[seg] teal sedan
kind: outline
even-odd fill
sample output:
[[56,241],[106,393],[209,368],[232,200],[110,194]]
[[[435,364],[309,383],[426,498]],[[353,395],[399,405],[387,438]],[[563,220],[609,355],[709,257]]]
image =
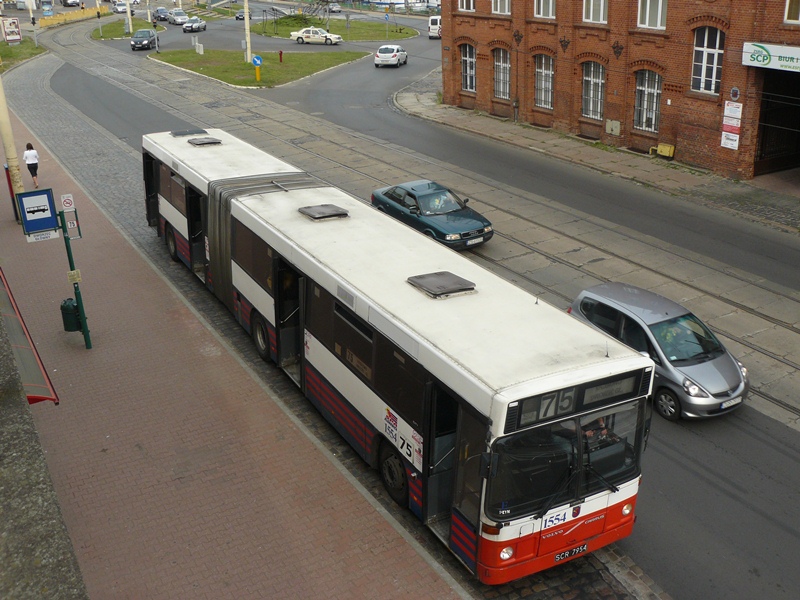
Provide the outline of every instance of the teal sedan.
[[435,182],[428,180],[418,180],[376,190],[372,192],[370,201],[375,208],[397,219],[453,249],[461,250],[477,246],[486,242],[493,236],[493,229],[490,222],[476,211],[467,206],[468,199],[462,199],[451,190]]

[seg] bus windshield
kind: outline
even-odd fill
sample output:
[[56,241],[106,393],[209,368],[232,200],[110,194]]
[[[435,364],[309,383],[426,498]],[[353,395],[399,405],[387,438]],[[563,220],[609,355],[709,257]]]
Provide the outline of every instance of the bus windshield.
[[604,490],[617,490],[616,486],[638,476],[640,469],[638,445],[641,439],[640,399],[520,432],[497,440],[493,447],[497,466],[487,488],[486,512],[489,517],[498,521],[514,519],[533,514],[539,516],[553,507],[580,499]]

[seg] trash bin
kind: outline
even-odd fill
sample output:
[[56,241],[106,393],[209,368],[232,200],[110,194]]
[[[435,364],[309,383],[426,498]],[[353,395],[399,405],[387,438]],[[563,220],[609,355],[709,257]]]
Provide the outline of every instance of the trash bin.
[[65,331],[69,332],[82,331],[78,305],[73,298],[67,298],[61,302],[61,311],[64,329]]

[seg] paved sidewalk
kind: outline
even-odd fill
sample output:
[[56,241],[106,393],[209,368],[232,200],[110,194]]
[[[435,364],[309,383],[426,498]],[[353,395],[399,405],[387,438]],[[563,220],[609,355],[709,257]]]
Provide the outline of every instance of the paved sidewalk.
[[737,182],[663,158],[610,147],[544,128],[540,128],[479,112],[441,104],[441,68],[433,71],[425,78],[406,87],[394,96],[395,105],[401,110],[418,117],[539,152],[588,167],[612,175],[626,178],[667,193],[689,197],[697,201],[734,211],[751,218],[794,233],[800,232],[800,168],[759,177],[749,182]]

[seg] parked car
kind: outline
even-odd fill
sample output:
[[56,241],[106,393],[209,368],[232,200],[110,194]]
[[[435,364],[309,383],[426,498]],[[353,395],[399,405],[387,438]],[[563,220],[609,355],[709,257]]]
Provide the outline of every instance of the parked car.
[[196,16],[192,16],[186,20],[186,21],[183,25],[183,33],[189,32],[206,31],[206,22],[198,17]]
[[169,17],[167,8],[162,7],[156,7],[153,11],[154,18],[160,21],[168,21],[168,17]]
[[654,387],[654,406],[659,414],[669,420],[718,416],[739,408],[747,397],[750,385],[746,368],[729,353],[706,325],[686,308],[660,295],[631,285],[620,283],[606,283],[581,291],[568,310],[571,314],[605,332],[633,348],[650,356],[656,364]]
[[181,9],[173,9],[168,12],[168,22],[175,25],[183,25],[188,19],[188,15]]
[[61,0],[61,2],[62,6],[67,7],[75,6],[79,6],[80,2],[80,0]]
[[[242,8],[236,13],[235,18],[237,20],[245,20],[245,12]],[[252,19],[252,11],[248,11],[248,16],[251,21]]]
[[[112,13],[123,14],[127,12],[127,3],[119,1],[113,5],[112,9]],[[131,16],[135,13],[131,10]]]
[[343,11],[342,10],[341,6],[337,3],[329,3],[328,6],[328,11],[331,13],[340,13]]
[[476,211],[467,207],[468,199],[462,199],[449,189],[435,182],[428,180],[418,180],[383,188],[373,191],[370,200],[374,207],[420,231],[451,248],[458,250],[476,246],[490,240],[493,235],[493,229],[491,223]]
[[337,44],[343,41],[342,37],[338,35],[330,33],[323,29],[315,27],[308,27],[296,32],[290,32],[290,39],[299,43],[323,43],[328,45]]
[[132,51],[143,49],[151,49],[156,47],[157,43],[157,36],[155,32],[151,27],[146,29],[140,29],[135,32],[131,39],[131,47]]
[[378,50],[374,56],[374,64],[376,68],[383,66],[393,66],[398,68],[402,65],[407,64],[408,60],[407,52],[400,45],[383,45]]

